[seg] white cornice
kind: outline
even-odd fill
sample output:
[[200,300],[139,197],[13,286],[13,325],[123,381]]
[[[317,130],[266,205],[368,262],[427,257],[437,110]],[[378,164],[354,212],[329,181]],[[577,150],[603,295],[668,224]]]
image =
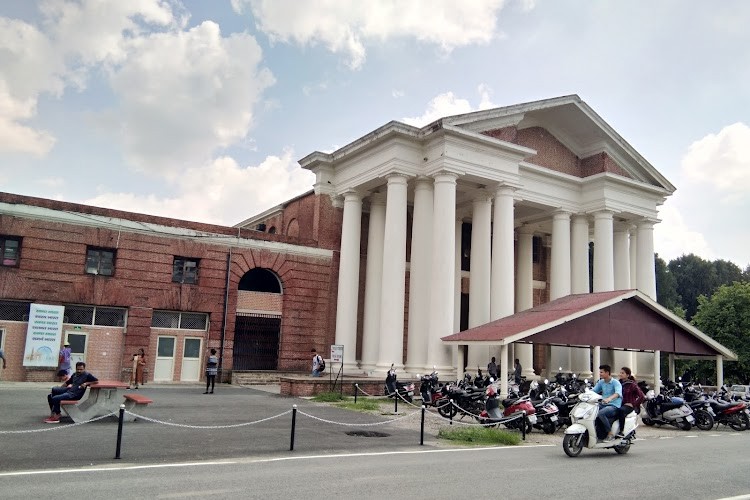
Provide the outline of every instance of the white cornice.
[[315,258],[330,259],[333,255],[332,250],[297,245],[281,242],[248,239],[235,236],[193,230],[189,229],[142,222],[125,219],[57,210],[29,205],[11,204],[0,202],[0,214],[26,219],[37,220],[88,227],[93,227],[163,238],[182,239],[227,247],[266,250],[273,252]]

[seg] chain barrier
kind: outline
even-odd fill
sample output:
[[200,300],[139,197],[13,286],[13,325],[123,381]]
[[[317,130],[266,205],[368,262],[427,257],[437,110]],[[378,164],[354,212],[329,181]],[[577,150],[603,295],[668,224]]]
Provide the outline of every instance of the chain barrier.
[[31,433],[44,432],[61,429],[69,429],[73,427],[82,425],[86,424],[107,418],[111,416],[117,416],[117,413],[113,412],[106,415],[96,417],[86,421],[69,424],[38,429],[23,430],[13,431],[0,431],[0,434],[18,434]]
[[381,396],[376,396],[368,393],[363,390],[362,388],[357,385],[357,389],[358,391],[366,396],[373,397],[379,397]]
[[138,419],[154,423],[175,427],[197,429],[227,429],[253,425],[281,417],[292,413],[292,410],[288,410],[280,414],[255,421],[236,424],[224,425],[216,425],[212,426],[204,425],[194,425],[182,424],[171,422],[166,422],[136,414],[129,411],[125,410],[126,413]]
[[420,413],[419,411],[408,414],[401,417],[396,418],[384,421],[372,423],[349,423],[337,422],[328,420],[308,414],[298,409],[298,413],[305,416],[315,420],[330,424],[336,425],[356,427],[372,427],[380,425],[384,425],[409,418],[415,415]]

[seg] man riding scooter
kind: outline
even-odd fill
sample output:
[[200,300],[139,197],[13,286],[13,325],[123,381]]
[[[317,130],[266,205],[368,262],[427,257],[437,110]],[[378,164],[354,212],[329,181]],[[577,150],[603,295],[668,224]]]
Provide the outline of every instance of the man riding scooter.
[[611,366],[604,364],[599,367],[599,371],[600,379],[592,390],[602,396],[601,405],[598,415],[597,438],[601,440],[604,435],[604,441],[611,441],[615,438],[611,430],[611,423],[618,415],[619,409],[622,404],[622,386],[619,380],[611,376]]

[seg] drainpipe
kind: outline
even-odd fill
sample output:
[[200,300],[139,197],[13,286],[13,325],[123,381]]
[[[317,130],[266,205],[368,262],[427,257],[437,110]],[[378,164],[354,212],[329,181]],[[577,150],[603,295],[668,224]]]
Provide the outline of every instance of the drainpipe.
[[219,380],[223,381],[223,368],[224,350],[226,327],[227,322],[229,289],[230,277],[231,255],[232,255],[231,246],[227,255],[225,291],[223,309],[223,314],[221,330],[220,352],[218,368],[219,376]]

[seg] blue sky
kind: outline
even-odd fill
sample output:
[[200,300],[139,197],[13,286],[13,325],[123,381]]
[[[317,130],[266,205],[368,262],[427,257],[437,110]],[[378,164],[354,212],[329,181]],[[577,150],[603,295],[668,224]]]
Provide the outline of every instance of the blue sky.
[[165,0],[53,1],[8,0],[0,3],[0,191],[231,225],[311,188],[314,176],[298,167],[296,160],[316,150],[331,151],[393,119],[419,124],[447,115],[577,93],[679,189],[662,208],[655,236],[656,251],[668,260],[690,251],[709,259],[724,258],[745,268],[750,262],[750,118],[750,32],[750,3],[740,0],[709,3],[701,1],[603,2],[548,0],[399,1],[283,0],[169,1]]

